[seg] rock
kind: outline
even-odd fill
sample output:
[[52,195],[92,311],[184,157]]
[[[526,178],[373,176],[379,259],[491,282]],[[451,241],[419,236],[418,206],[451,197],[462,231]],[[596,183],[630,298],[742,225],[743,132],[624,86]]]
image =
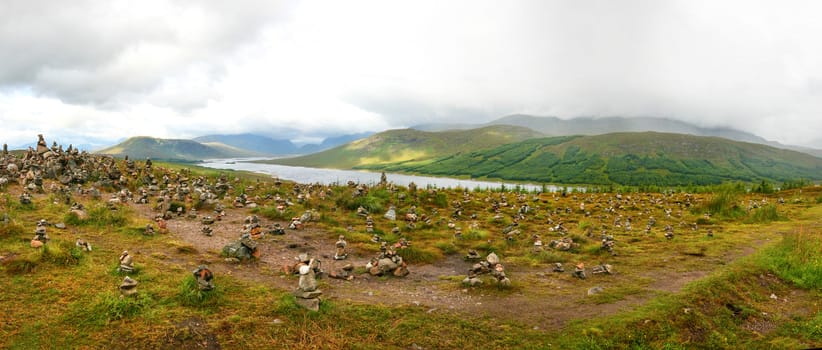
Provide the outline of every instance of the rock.
[[772,293],[769,298],[774,300],[778,300],[778,297],[774,294]]
[[500,259],[499,258],[496,254],[492,252],[486,257],[486,261],[493,266],[500,263]]
[[138,284],[138,282],[137,281],[132,279],[128,276],[126,276],[123,281],[121,285],[119,287],[120,291],[123,296],[128,296],[133,295],[137,293],[137,289],[136,288]]
[[63,223],[58,223],[54,225],[56,227],[54,228],[61,229],[66,229],[67,226]]
[[388,220],[392,221],[396,220],[396,211],[394,207],[392,205],[386,213],[385,212],[384,218],[388,219]]
[[307,299],[313,299],[318,298],[321,294],[322,296],[322,291],[318,290],[310,291],[303,291],[298,289],[292,293],[298,298]]
[[398,268],[394,270],[394,276],[400,277],[404,277],[408,275],[410,273],[406,266],[399,266]]
[[296,304],[301,306],[311,311],[317,312],[319,309],[320,299],[318,298],[308,299],[300,298],[296,298]]
[[589,295],[590,296],[598,294],[604,291],[604,288],[600,286],[596,286],[589,289],[588,288],[587,295]]
[[398,265],[392,260],[388,258],[381,258],[383,259],[379,259],[378,267],[384,272],[392,271],[398,267]]
[[30,243],[31,247],[34,248],[39,248],[43,246],[44,244],[44,243],[38,240],[32,240]]

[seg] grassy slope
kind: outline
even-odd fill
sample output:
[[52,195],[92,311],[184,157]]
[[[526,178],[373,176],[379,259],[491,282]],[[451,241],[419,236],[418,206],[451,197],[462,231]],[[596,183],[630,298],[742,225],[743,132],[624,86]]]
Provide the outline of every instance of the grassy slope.
[[425,164],[397,164],[361,167],[372,169],[440,175],[463,176],[542,182],[592,184],[663,185],[712,184],[731,180],[756,181],[763,179],[782,181],[799,178],[819,180],[822,176],[822,159],[797,152],[773,148],[763,145],[731,141],[720,138],[646,132],[642,133],[619,133],[595,136],[555,137],[529,140],[465,154],[449,155]]
[[415,164],[424,163],[434,158],[450,154],[456,154],[493,147],[540,136],[537,132],[522,127],[506,126],[493,126],[468,131],[460,130],[437,132],[428,132],[411,129],[392,130],[376,134],[333,149],[305,156],[269,161],[278,164],[316,167],[339,168],[352,168],[357,166],[386,164],[402,162],[408,164]]
[[[50,254],[27,247],[34,222],[42,217],[54,223],[66,218],[67,206],[53,203],[49,195],[39,196],[32,207],[19,206],[11,197],[0,198],[0,207],[12,217],[12,225],[0,227],[0,254],[19,254],[17,261],[29,261],[35,267],[31,273],[16,271],[20,264],[0,265],[0,308],[6,311],[0,321],[0,347],[16,349],[89,347],[94,348],[190,348],[206,341],[205,335],[174,327],[185,319],[203,319],[224,348],[408,348],[413,342],[429,349],[478,348],[496,349],[523,348],[798,348],[822,345],[822,316],[816,303],[775,303],[767,297],[770,293],[802,300],[791,293],[809,294],[811,300],[818,300],[822,274],[821,197],[819,187],[779,194],[797,203],[779,210],[792,220],[751,226],[739,220],[712,219],[711,226],[722,227],[716,240],[683,233],[669,245],[661,237],[619,236],[618,276],[632,281],[650,268],[683,271],[701,268],[755,240],[771,239],[783,232],[786,238],[743,260],[731,264],[676,294],[660,294],[644,307],[605,318],[580,321],[560,331],[535,330],[517,321],[483,316],[469,317],[446,313],[428,313],[425,308],[351,304],[343,301],[324,303],[320,313],[312,314],[296,307],[288,293],[226,275],[217,276],[219,294],[200,300],[189,296],[188,266],[200,258],[172,235],[145,237],[140,234],[147,221],[127,209],[112,213],[101,203],[84,201],[92,216],[90,222],[71,224],[68,231],[51,230]],[[430,226],[414,233],[414,246],[421,251],[461,251],[487,240],[482,234],[451,242],[449,231]],[[114,272],[116,257],[124,247],[141,252],[137,259],[140,299],[118,300],[116,287],[124,276]],[[528,254],[528,240],[511,244],[498,240],[490,247],[506,258],[506,265],[535,264],[546,269],[550,260]],[[346,210],[325,219],[331,237],[348,224],[361,225],[361,218]],[[434,196],[420,192],[419,207],[424,210],[460,197],[463,193],[443,191]],[[592,301],[607,304],[635,295],[637,287],[605,284],[618,295],[606,293]],[[577,253],[568,253],[568,259],[597,259],[597,242],[574,236],[584,244]],[[363,203],[382,210],[392,198],[385,191],[373,190]],[[72,237],[78,235],[96,244],[91,255],[71,251]],[[358,203],[351,203],[350,189],[343,189],[335,199],[340,208],[356,207]],[[538,216],[521,224],[523,230],[544,231],[544,217]],[[520,291],[500,292],[490,288],[477,291],[511,298]],[[542,202],[549,207],[571,205],[570,198]],[[764,322],[773,325],[769,332],[760,332],[750,327]],[[585,219],[567,218],[569,227],[582,227]],[[256,182],[244,178],[235,186],[242,189]],[[483,231],[498,231],[496,224],[483,222]],[[704,250],[705,258],[689,258],[692,251]],[[352,246],[361,235],[367,240],[368,234],[352,234]],[[688,221],[702,215],[685,213]],[[332,203],[314,203],[320,210]],[[376,216],[378,227],[388,225]],[[528,277],[512,273],[514,280]],[[596,283],[615,283],[603,278]],[[727,305],[741,310],[737,315]],[[468,205],[467,210],[482,210]]]
[[188,161],[215,158],[248,157],[260,155],[259,154],[218,143],[200,143],[195,141],[178,139],[162,139],[147,137],[132,137],[117,145],[96,152],[94,153],[113,155],[119,157],[128,156],[133,159],[144,159],[148,157],[153,159],[176,160],[183,160]]

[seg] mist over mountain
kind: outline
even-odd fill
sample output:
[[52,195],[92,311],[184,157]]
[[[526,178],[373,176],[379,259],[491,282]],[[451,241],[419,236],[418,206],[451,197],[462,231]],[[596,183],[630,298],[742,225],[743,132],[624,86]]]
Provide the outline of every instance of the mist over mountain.
[[787,145],[767,140],[759,136],[746,132],[730,128],[707,128],[677,120],[653,117],[604,117],[600,118],[588,117],[581,117],[570,119],[562,119],[555,117],[546,117],[518,114],[504,117],[482,124],[448,124],[444,123],[419,125],[412,127],[419,130],[438,131],[456,129],[469,129],[489,125],[513,125],[525,127],[538,131],[548,136],[587,135],[596,135],[621,132],[647,132],[645,131],[668,133],[685,134],[697,136],[714,136],[736,141],[758,143],[784,149],[788,149],[810,154],[822,158],[822,150],[799,146]]
[[296,154],[299,153],[299,148],[289,140],[281,139],[273,139],[269,137],[248,133],[243,134],[227,135],[209,135],[197,137],[191,140],[199,142],[218,142],[238,148],[270,155]]
[[366,132],[362,133],[342,135],[326,138],[319,144],[306,144],[299,146],[287,139],[275,139],[265,136],[249,133],[228,135],[222,134],[207,135],[194,138],[193,140],[199,142],[216,142],[242,149],[260,153],[266,155],[285,155],[304,154],[317,152],[335,147],[373,134],[373,132]]

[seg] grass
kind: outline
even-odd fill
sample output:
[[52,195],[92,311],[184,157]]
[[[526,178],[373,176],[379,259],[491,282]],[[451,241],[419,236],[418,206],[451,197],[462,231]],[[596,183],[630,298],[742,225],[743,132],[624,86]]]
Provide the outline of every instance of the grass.
[[[666,205],[650,207],[658,221],[651,235],[640,233],[646,219],[642,206],[626,205],[622,212],[635,217],[634,232],[607,228],[617,238],[616,257],[601,250],[599,240],[583,234],[591,226],[595,235],[614,218],[600,219],[594,205],[585,205],[595,214],[584,219],[579,212],[551,214],[563,220],[580,248],[563,252],[546,247],[561,235],[547,230],[546,207],[575,208],[579,200],[612,198],[614,194],[577,194],[529,202],[538,216],[529,216],[517,227],[524,232],[513,241],[506,241],[500,231],[510,222],[515,209],[502,207],[503,222],[489,221],[488,203],[505,195],[508,202],[519,205],[516,194],[489,191],[471,193],[474,201],[464,204],[463,239],[456,239],[446,225],[453,200],[462,200],[462,191],[420,189],[399,203],[396,192],[374,187],[356,203],[347,186],[333,186],[330,198],[288,208],[299,214],[306,208],[338,208],[324,210],[312,240],[333,239],[344,233],[354,255],[370,256],[379,250],[364,230],[364,219],[352,213],[359,204],[370,206],[377,230],[390,242],[406,236],[413,245],[399,251],[413,275],[419,265],[443,263],[476,248],[483,257],[492,250],[500,256],[513,286],[503,288],[486,275],[484,285],[468,289],[460,284],[464,270],[456,269],[423,284],[411,280],[397,288],[434,288],[478,298],[483,304],[528,305],[534,312],[485,315],[472,298],[466,313],[428,305],[415,306],[349,301],[335,288],[364,288],[356,283],[341,287],[321,279],[324,294],[319,313],[308,312],[297,306],[288,290],[277,288],[270,278],[256,279],[247,277],[258,265],[226,265],[218,255],[171,234],[145,238],[140,231],[146,220],[126,205],[112,212],[101,202],[83,199],[90,217],[83,219],[67,216],[68,206],[50,204],[42,194],[29,209],[4,204],[12,223],[0,226],[0,254],[9,257],[0,264],[0,306],[5,312],[0,323],[0,348],[196,348],[211,336],[225,348],[349,348],[384,349],[420,347],[428,349],[478,348],[497,349],[581,349],[802,348],[822,345],[822,318],[813,303],[822,295],[822,239],[819,235],[822,207],[810,203],[775,205],[738,216],[738,204],[756,197],[738,193],[693,196],[694,212],[676,206],[677,195],[661,196]],[[564,316],[579,319],[560,329],[533,329],[546,300],[564,305],[571,312],[602,308],[604,317]],[[139,282],[137,297],[120,298],[117,287],[125,275],[115,272],[117,255],[126,248],[135,255],[137,271],[128,275]],[[381,216],[389,205],[396,205],[399,216],[413,203],[434,222],[407,229],[403,222],[391,222]],[[43,217],[54,223],[63,218],[70,229],[48,231],[53,240],[39,250],[27,246],[36,221]],[[683,274],[714,271],[675,293],[657,290],[657,274]],[[595,275],[582,282],[569,276],[575,262],[614,264],[616,275]],[[189,270],[205,261],[215,270],[215,291],[200,292]],[[233,185],[253,195],[274,190],[243,177]],[[757,242],[773,242],[744,259],[729,258]],[[94,244],[94,252],[79,252],[72,243],[79,236]],[[713,213],[709,222],[702,221],[696,233],[678,224],[696,222],[706,212]],[[772,331],[755,334],[748,328],[758,322],[774,323]],[[539,232],[547,250],[535,254],[531,234]],[[604,286],[605,292],[589,297],[576,296],[594,285]],[[663,238],[661,226],[675,225],[676,239],[669,241]],[[267,217],[273,205],[262,200],[256,214]],[[553,262],[565,262],[566,273],[550,273]],[[275,190],[285,195],[291,193],[292,184],[286,183]],[[201,320],[197,329],[180,326],[188,320]],[[716,237],[707,238],[702,225],[713,227]],[[672,218],[659,214],[667,205],[674,208]],[[792,301],[776,303],[768,297],[772,293]],[[818,192],[805,188],[805,197],[816,198]],[[772,204],[778,196],[791,196],[777,192],[768,198]],[[400,234],[389,233],[394,224],[402,228]],[[385,283],[382,279],[372,279],[365,285]],[[473,231],[467,226],[472,220],[480,225]],[[466,219],[473,213],[480,214],[476,220]],[[357,232],[346,232],[350,224]]]
[[180,283],[179,291],[177,298],[180,304],[184,306],[204,308],[215,308],[221,305],[223,301],[223,293],[222,288],[216,287],[212,290],[208,291],[203,291],[199,289],[197,280],[193,276],[189,275]]
[[762,224],[769,223],[775,221],[785,220],[785,217],[779,214],[778,210],[776,205],[771,204],[756,209],[745,219],[744,223],[755,224]]
[[822,289],[822,236],[817,232],[810,233],[801,228],[800,231],[785,235],[782,241],[759,256],[759,264],[764,267],[776,273],[782,278],[800,287],[808,289]]

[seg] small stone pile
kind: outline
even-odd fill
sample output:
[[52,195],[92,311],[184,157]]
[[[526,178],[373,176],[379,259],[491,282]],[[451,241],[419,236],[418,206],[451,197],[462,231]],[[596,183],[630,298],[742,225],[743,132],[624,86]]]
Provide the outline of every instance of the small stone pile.
[[119,258],[119,265],[118,269],[120,272],[127,273],[132,273],[134,270],[133,260],[132,256],[127,252],[129,251],[123,251],[123,252]]
[[199,265],[197,269],[193,271],[193,274],[198,283],[199,290],[204,291],[209,291],[214,289],[215,287],[213,283],[213,274],[206,265]]
[[366,264],[366,269],[372,276],[381,276],[390,274],[399,277],[404,277],[408,275],[409,271],[407,268],[407,264],[403,261],[402,257],[397,254],[393,247],[388,246],[384,240],[381,244],[380,253],[376,258],[372,258],[369,263]]
[[497,283],[503,286],[510,286],[511,283],[505,274],[504,267],[500,262],[499,256],[492,252],[486,257],[485,261],[482,261],[473,265],[469,271],[467,276],[462,283],[472,286],[480,285],[484,282],[478,276],[485,274],[489,274],[496,278]]
[[293,294],[295,295],[297,304],[311,311],[319,311],[320,300],[320,296],[323,292],[318,289],[315,273],[315,271],[319,269],[319,261],[315,259],[310,259],[308,263],[300,266],[298,272],[300,276],[298,284],[298,288]]
[[50,239],[46,232],[46,226],[48,223],[43,218],[37,222],[37,225],[35,231],[35,235],[31,241],[31,247],[36,248],[42,247],[46,242]]
[[128,276],[126,276],[123,281],[119,287],[121,293],[121,297],[124,297],[136,295],[138,282],[132,279]]

